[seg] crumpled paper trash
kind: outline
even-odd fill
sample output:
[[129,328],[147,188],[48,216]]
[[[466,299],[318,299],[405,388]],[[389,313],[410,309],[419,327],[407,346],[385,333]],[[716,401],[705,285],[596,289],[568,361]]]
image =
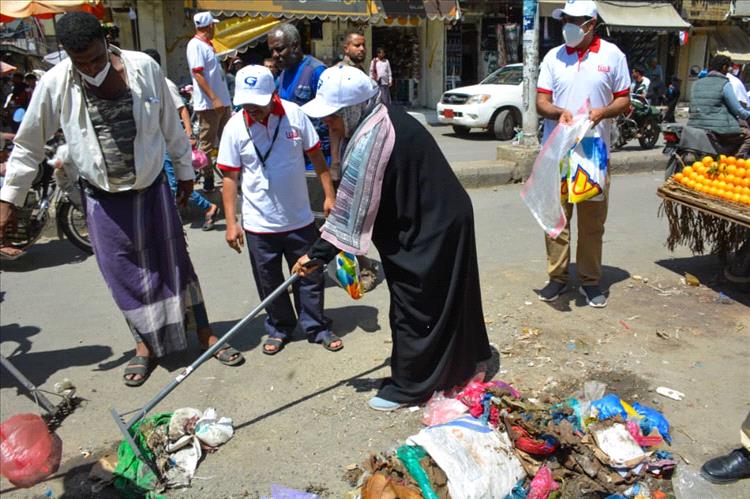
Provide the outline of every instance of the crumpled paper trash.
[[212,451],[232,438],[234,432],[232,419],[226,417],[218,418],[215,408],[208,408],[203,412],[193,408],[182,408],[175,411],[170,420],[168,431],[169,442],[166,447],[169,457],[170,468],[165,474],[168,487],[185,487],[189,486],[205,449]]

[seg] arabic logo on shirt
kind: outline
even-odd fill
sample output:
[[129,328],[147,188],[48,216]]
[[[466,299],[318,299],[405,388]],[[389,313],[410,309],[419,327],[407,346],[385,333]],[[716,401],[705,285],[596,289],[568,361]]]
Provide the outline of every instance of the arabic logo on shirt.
[[257,84],[258,78],[254,76],[248,76],[244,81],[247,86],[247,88],[253,88]]
[[300,137],[300,135],[298,131],[294,129],[292,129],[286,132],[286,138],[290,140],[292,140]]
[[611,69],[609,65],[599,65],[598,67],[598,71],[601,72],[605,73],[609,73]]

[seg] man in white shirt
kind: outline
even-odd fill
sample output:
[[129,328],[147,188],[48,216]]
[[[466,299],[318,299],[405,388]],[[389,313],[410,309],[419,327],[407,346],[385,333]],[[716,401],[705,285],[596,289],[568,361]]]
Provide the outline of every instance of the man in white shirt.
[[[304,154],[309,157],[320,179],[325,196],[324,212],[327,216],[335,201],[333,184],[321,149],[319,137],[312,123],[296,104],[279,98],[271,72],[262,65],[244,66],[237,74],[234,103],[244,109],[229,120],[221,139],[217,166],[225,173],[222,191],[227,226],[226,241],[230,247],[240,252],[246,238],[253,273],[260,298],[267,296],[283,283],[282,261],[284,257],[290,267],[306,252],[319,235],[308,199]],[[298,321],[310,342],[321,343],[327,350],[336,351],[343,348],[343,343],[331,330],[331,321],[324,315],[324,281],[322,270],[297,281],[294,286],[295,308],[287,294],[283,294],[267,307],[266,329],[268,336],[262,351],[270,356],[278,353],[290,339]],[[242,207],[242,224],[237,224],[235,210],[239,182],[241,185]]]
[[[218,212],[218,206],[210,201],[200,193],[194,190],[190,196],[189,201],[199,209],[204,212],[204,222],[202,228],[203,231],[213,230]],[[189,139],[193,142],[193,137],[192,126],[188,110],[180,94],[176,84],[165,76],[171,99],[172,99],[180,117],[183,125],[183,129]],[[173,163],[168,156],[164,162],[164,170],[167,175],[170,186],[175,194],[177,186],[177,181],[175,176]],[[161,66],[161,58],[159,53],[154,49],[145,49],[143,52],[147,54],[155,60]]]
[[[192,75],[194,91],[193,96],[193,107],[199,119],[200,130],[199,135],[200,147],[210,158],[215,157],[216,148],[223,129],[231,115],[231,100],[225,75],[220,62],[217,57],[211,40],[214,36],[214,24],[220,22],[212,17],[211,12],[201,12],[194,15],[194,22],[196,34],[187,44],[187,61]],[[204,190],[212,191],[214,184],[213,171],[209,168],[204,183]]]
[[[537,88],[537,106],[539,114],[545,118],[545,141],[558,122],[565,125],[572,122],[574,115],[589,107],[588,116],[608,147],[611,136],[612,119],[626,111],[630,104],[630,79],[625,56],[616,46],[596,36],[597,12],[595,1],[569,0],[563,9],[556,9],[552,15],[563,22],[563,37],[566,43],[549,51],[541,65]],[[581,202],[576,205],[578,213],[578,236],[576,264],[581,283],[580,292],[591,307],[604,307],[608,302],[600,287],[602,264],[602,243],[608,203],[605,191],[603,200]],[[570,222],[574,205],[563,201],[568,225],[556,240],[546,236],[549,283],[537,293],[541,301],[554,301],[567,289],[570,256]]]
[[[206,349],[218,340],[210,328],[198,280],[189,257],[174,198],[162,170],[165,153],[174,159],[180,202],[184,203],[192,191],[194,176],[189,142],[181,127],[163,75],[157,63],[144,53],[125,51],[107,45],[101,25],[93,15],[81,11],[65,14],[57,23],[57,37],[69,56],[41,77],[15,140],[15,147],[8,162],[5,183],[0,191],[0,235],[4,235],[15,206],[22,206],[43,158],[45,141],[62,127],[72,162],[76,165],[82,184],[82,197],[89,234],[100,271],[136,341],[135,356],[125,369],[123,379],[126,386],[141,386],[149,376],[157,357],[186,348],[185,325],[186,308],[192,307],[202,348]],[[230,347],[216,354],[221,362],[234,366],[242,360],[242,355]]]

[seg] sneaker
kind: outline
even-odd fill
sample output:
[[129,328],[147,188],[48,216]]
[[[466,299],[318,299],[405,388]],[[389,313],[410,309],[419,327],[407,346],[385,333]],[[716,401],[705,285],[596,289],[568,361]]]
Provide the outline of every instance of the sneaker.
[[556,281],[550,281],[545,287],[538,292],[538,297],[540,301],[550,302],[556,300],[562,293],[566,291],[567,285]]
[[579,293],[585,297],[588,305],[595,308],[601,308],[606,307],[607,303],[607,299],[603,293],[598,285],[584,285],[579,288]]
[[371,409],[384,412],[388,412],[396,410],[404,405],[399,403],[393,402],[376,396],[371,398],[368,404]]

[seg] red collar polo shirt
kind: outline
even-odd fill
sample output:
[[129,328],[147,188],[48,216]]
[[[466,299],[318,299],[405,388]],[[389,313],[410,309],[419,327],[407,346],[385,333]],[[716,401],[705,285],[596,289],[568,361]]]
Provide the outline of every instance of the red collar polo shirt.
[[[596,36],[590,46],[585,50],[572,49],[564,44],[549,51],[541,64],[537,87],[538,92],[552,95],[553,105],[568,110],[575,115],[585,110],[587,105],[591,108],[607,107],[617,96],[628,95],[631,82],[626,57],[617,46]],[[613,119],[605,119],[596,127],[609,148],[612,134]],[[556,125],[558,121],[545,119],[543,143]]]
[[[254,122],[245,111],[237,113],[229,120],[222,135],[217,162],[219,168],[225,171],[241,171],[242,211],[242,223],[244,230],[258,234],[282,233],[300,229],[312,223],[314,219],[310,205],[307,188],[304,154],[321,147],[319,138],[311,122],[296,104],[281,99],[274,94],[272,110],[265,122]],[[265,156],[264,162],[259,155]]]

